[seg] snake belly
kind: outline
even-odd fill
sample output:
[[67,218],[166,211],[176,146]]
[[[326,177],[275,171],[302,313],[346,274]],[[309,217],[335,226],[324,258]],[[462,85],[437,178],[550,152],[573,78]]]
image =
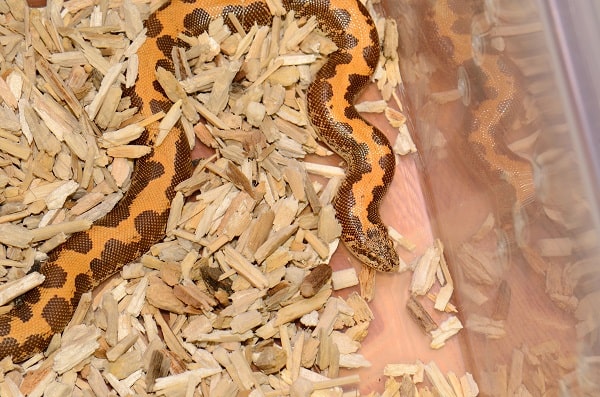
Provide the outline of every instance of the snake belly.
[[[384,272],[398,268],[398,256],[379,215],[379,205],[394,175],[395,159],[390,145],[382,133],[362,119],[353,107],[354,99],[367,83],[378,61],[379,45],[377,32],[367,10],[358,0],[283,0],[284,7],[302,17],[315,16],[321,29],[339,46],[318,73],[307,94],[309,117],[323,140],[347,162],[347,173],[335,200],[336,214],[342,226],[342,239],[352,253],[367,265]],[[137,161],[129,190],[115,208],[86,231],[75,234],[51,253],[39,270],[45,277],[43,284],[18,298],[9,312],[0,316],[0,358],[11,356],[16,363],[46,349],[53,335],[62,331],[70,320],[82,294],[92,289],[128,263],[138,258],[163,237],[175,186],[191,175],[190,151],[188,142],[180,127],[175,127],[161,144]],[[203,1],[175,0],[149,17],[145,23],[148,38],[139,51],[139,76],[134,90],[127,92],[144,117],[170,108],[171,104],[157,84],[155,70],[159,66],[172,71],[171,51],[174,46],[187,47],[177,36],[182,32],[188,35],[198,35],[208,29],[208,23],[216,17],[234,13],[247,30],[254,24],[269,25],[273,18],[265,1],[243,1],[221,0]],[[149,126],[137,143],[152,145],[158,130],[156,123]]]
[[507,224],[512,221],[513,211],[522,209],[534,200],[533,168],[530,162],[514,153],[508,146],[505,140],[505,135],[519,110],[524,97],[524,91],[519,70],[508,58],[492,48],[486,48],[484,54],[475,61],[473,53],[473,18],[482,12],[482,0],[463,1],[439,0],[427,9],[422,19],[429,47],[445,68],[456,71],[461,67],[466,71],[470,88],[470,102],[466,111],[463,125],[465,134],[464,144],[468,165],[494,184],[491,187],[502,223]]

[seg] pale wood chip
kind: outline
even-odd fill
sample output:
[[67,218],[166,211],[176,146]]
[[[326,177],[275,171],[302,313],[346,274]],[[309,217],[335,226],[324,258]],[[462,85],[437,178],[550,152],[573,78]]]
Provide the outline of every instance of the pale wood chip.
[[498,287],[497,298],[496,296],[494,311],[491,317],[495,320],[505,320],[507,319],[511,301],[511,289],[509,284],[506,280],[502,280],[502,281]]
[[370,367],[371,363],[365,357],[360,354],[354,353],[350,354],[340,354],[339,361],[339,366],[345,368],[353,368]]
[[0,78],[0,98],[8,105],[14,109],[16,109],[18,105],[18,101],[6,81],[2,78]]
[[98,92],[89,106],[87,112],[90,118],[93,119],[95,118],[109,90],[117,80],[120,74],[123,67],[123,63],[116,63],[108,68],[102,81]]
[[0,137],[0,150],[9,154],[22,160],[26,160],[30,157],[31,153],[30,148],[25,145],[20,143],[16,143],[4,138]]
[[455,397],[456,395],[453,390],[451,386],[441,372],[438,366],[433,361],[425,365],[425,372],[428,378],[440,395],[451,397]]
[[123,195],[121,192],[116,192],[105,197],[105,199],[99,204],[87,211],[81,214],[78,219],[82,220],[86,220],[92,222],[100,218],[105,215],[119,202]]
[[474,381],[473,375],[468,372],[460,378],[461,388],[465,397],[474,397],[478,395],[480,391],[478,386],[475,380]]
[[459,248],[458,256],[466,278],[480,284],[493,285],[499,280],[502,270],[502,266],[497,266],[498,261],[485,252],[476,250],[473,245],[466,243]]
[[304,230],[304,238],[317,253],[322,259],[328,258],[332,252],[330,252],[329,245],[319,238],[316,234],[309,230]]
[[373,298],[375,293],[375,280],[377,272],[374,268],[367,266],[362,266],[358,275],[360,291],[360,295],[369,303]]
[[175,297],[171,288],[162,282],[158,280],[149,284],[146,291],[146,295],[149,303],[158,308],[161,309],[180,314],[184,312],[185,306],[180,300]]
[[228,264],[236,270],[241,275],[249,281],[254,287],[261,288],[266,288],[268,285],[268,281],[264,274],[241,254],[230,246],[224,246],[223,252],[228,260]]
[[412,138],[408,128],[406,124],[399,125],[399,132],[395,141],[394,140],[393,149],[394,153],[402,156],[408,154],[417,152],[417,148]]
[[290,237],[296,232],[298,228],[298,224],[291,224],[293,225],[286,226],[274,233],[260,246],[256,250],[254,256],[257,262],[261,263],[279,247]]
[[327,264],[321,264],[311,270],[311,271],[304,279],[300,287],[300,291],[303,297],[308,298],[313,296],[322,288],[332,275],[332,271],[331,267]]
[[390,237],[402,247],[407,250],[411,252],[413,252],[416,248],[416,244],[398,232],[397,230],[390,226],[388,226],[388,230]]
[[83,219],[78,220],[69,221],[43,227],[35,229],[31,231],[32,235],[32,241],[35,242],[47,239],[59,233],[71,234],[77,232],[84,231],[90,228],[92,223],[91,221]]
[[398,377],[406,375],[410,375],[410,376],[414,375],[423,368],[423,364],[419,363],[412,364],[400,363],[392,363],[386,365],[384,369],[384,375],[389,376]]
[[181,108],[183,101],[180,99],[174,103],[159,124],[158,131],[159,131],[155,139],[154,147],[160,146],[167,135],[172,129],[178,121],[182,113]]
[[268,374],[274,374],[279,372],[286,363],[287,357],[286,352],[282,349],[275,346],[268,346],[257,353],[253,353],[253,357],[252,361],[263,373]]
[[0,307],[6,304],[15,298],[32,289],[36,287],[42,283],[46,279],[43,275],[37,272],[32,272],[21,278],[17,280],[12,281],[2,285],[0,289]]
[[467,329],[474,332],[483,334],[487,337],[491,339],[497,339],[502,338],[506,336],[505,323],[503,320],[496,320],[476,314],[473,314],[468,317],[465,325]]
[[275,325],[278,326],[297,319],[303,316],[303,315],[319,308],[325,303],[331,294],[331,289],[324,288],[311,298],[298,301],[282,308],[277,314]]
[[137,340],[139,336],[138,334],[129,334],[110,349],[106,353],[107,359],[110,361],[115,361],[125,353]]
[[444,346],[446,340],[459,332],[463,328],[462,324],[458,318],[454,316],[450,316],[444,321],[439,325],[438,329],[431,331],[431,334],[433,338],[429,346],[434,349],[438,349]]
[[154,385],[153,390],[162,392],[166,394],[171,390],[177,391],[187,387],[190,382],[194,382],[197,384],[201,379],[212,376],[221,372],[222,368],[203,368],[199,369],[191,370],[183,373],[157,378]]
[[120,86],[115,84],[110,87],[109,88],[104,101],[101,106],[96,116],[95,120],[100,128],[106,128],[110,126],[112,121],[115,116],[116,111],[121,101],[122,91]]
[[153,318],[160,327],[166,344],[169,348],[174,353],[182,360],[187,361],[191,360],[189,355],[182,345],[181,341],[171,328],[166,322],[158,311],[156,311],[153,316]]
[[77,191],[79,187],[78,183],[74,181],[66,181],[58,186],[49,193],[44,199],[46,203],[47,208],[50,210],[62,208],[67,198]]
[[230,326],[232,331],[242,334],[247,331],[251,330],[253,328],[257,327],[263,323],[263,319],[261,314],[256,310],[251,310],[236,316],[231,320]]
[[194,284],[190,283],[185,283],[188,285],[176,285],[173,291],[176,297],[183,302],[193,307],[201,309],[208,311],[217,305],[217,301],[211,296],[201,289]]
[[62,99],[64,100],[76,117],[78,117],[83,113],[83,108],[76,96],[69,87],[65,85],[63,81],[44,58],[39,58],[36,65],[39,72],[51,85],[56,92],[58,92]]
[[355,107],[358,112],[362,112],[381,113],[387,108],[387,101],[383,100],[379,100],[375,101],[365,101],[355,104]]
[[438,328],[438,326],[427,311],[421,304],[418,300],[411,296],[407,302],[406,306],[410,315],[420,327],[424,332],[429,333]]
[[107,147],[125,145],[138,138],[139,138],[144,131],[144,127],[138,124],[131,124],[120,129],[104,133],[100,141],[104,145],[102,146]]
[[140,158],[150,153],[152,149],[151,147],[143,145],[124,145],[118,146],[111,147],[107,149],[107,154],[112,157],[120,157],[124,158],[135,159]]
[[368,322],[374,319],[374,316],[367,303],[360,295],[353,291],[348,297],[345,302],[355,311],[353,316],[357,322]]
[[444,255],[444,247],[442,241],[436,238],[434,244],[440,255],[440,265],[438,273],[438,282],[442,285],[435,299],[435,309],[441,311],[457,311],[449,301],[454,291],[454,283]]
[[436,247],[429,247],[418,261],[414,271],[410,289],[413,294],[420,295],[425,295],[431,288],[435,280],[435,275],[439,265],[440,259],[440,254]]
[[69,370],[93,354],[99,346],[98,338],[100,337],[100,332],[98,328],[81,324],[73,327],[65,331],[63,337],[63,344],[54,357],[54,361],[53,368],[57,373],[61,374]]
[[83,323],[88,311],[92,304],[92,296],[91,292],[87,292],[82,295],[73,315],[69,323],[66,328],[67,329],[72,327]]
[[27,248],[34,239],[34,233],[22,226],[9,223],[0,224],[0,243],[20,248]]

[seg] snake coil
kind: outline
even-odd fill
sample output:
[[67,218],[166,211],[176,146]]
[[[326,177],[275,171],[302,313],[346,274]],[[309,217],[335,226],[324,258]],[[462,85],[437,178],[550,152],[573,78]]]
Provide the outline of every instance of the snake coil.
[[[359,0],[282,0],[285,9],[301,17],[315,16],[321,29],[334,41],[338,48],[318,72],[307,93],[309,117],[323,140],[347,162],[347,173],[335,200],[336,214],[342,226],[342,239],[352,253],[367,265],[383,272],[398,268],[399,258],[379,216],[380,203],[394,175],[395,160],[391,147],[383,134],[360,117],[352,104],[355,97],[369,81],[379,57],[379,41],[377,32],[369,13]],[[95,287],[126,264],[138,258],[163,237],[175,186],[191,175],[189,145],[181,129],[176,126],[161,144],[137,161],[129,190],[115,208],[87,231],[74,234],[62,245],[53,251],[39,271],[45,276],[45,283],[21,296],[9,313],[0,316],[0,357],[11,356],[14,361],[21,361],[45,349],[54,334],[62,331],[70,320],[82,294]],[[187,47],[178,37],[179,32],[196,37],[208,28],[208,23],[216,17],[234,13],[246,29],[254,24],[269,25],[273,19],[265,0],[246,1],[224,0],[174,0],[150,16],[145,24],[148,38],[139,51],[139,78],[130,96],[144,117],[169,108],[171,103],[158,88],[154,71],[160,66],[172,71],[171,51],[174,46]],[[138,143],[152,145],[157,132],[157,125],[150,125]]]

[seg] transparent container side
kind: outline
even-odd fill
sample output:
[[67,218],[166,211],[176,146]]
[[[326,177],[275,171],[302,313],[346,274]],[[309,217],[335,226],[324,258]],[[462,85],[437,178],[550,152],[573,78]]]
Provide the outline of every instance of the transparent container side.
[[400,60],[410,125],[419,150],[424,191],[435,234],[442,239],[455,282],[457,307],[465,329],[460,338],[465,367],[475,375],[483,396],[526,395],[596,395],[600,389],[598,321],[600,317],[600,279],[598,271],[598,193],[600,169],[600,77],[600,47],[593,44],[598,35],[599,3],[592,1],[579,2],[503,0],[445,0],[432,1],[404,0],[383,3],[386,13],[397,20],[400,37]]
[[[554,143],[572,149],[573,157],[578,158],[578,177],[569,180],[567,173],[557,174],[555,179],[561,178],[563,182],[560,191],[571,190],[581,192],[579,202],[569,197],[555,193],[555,197],[565,197],[561,203],[557,200],[557,205],[564,212],[576,213],[573,208],[584,206],[588,209],[582,213],[589,218],[581,217],[573,225],[571,237],[578,242],[576,252],[579,256],[570,269],[574,283],[574,294],[579,301],[574,314],[577,330],[578,353],[576,370],[560,383],[562,396],[596,395],[600,394],[600,352],[598,324],[600,317],[599,237],[600,223],[600,109],[600,47],[593,44],[594,38],[600,37],[600,3],[594,0],[571,2],[554,1],[539,1],[540,14],[546,28],[545,32],[561,101],[570,132],[570,139]],[[557,179],[550,184],[558,184]]]
[[[585,177],[589,196],[595,203],[600,203],[600,77],[597,73],[600,69],[600,46],[590,44],[594,37],[600,37],[600,3],[594,0],[571,2],[553,0],[539,2],[540,13],[546,27],[545,31],[549,50],[552,56],[557,84],[560,88],[562,103],[565,108],[565,113],[573,133],[573,145],[580,159],[581,172]],[[600,224],[600,211],[597,205],[592,207],[596,225]]]

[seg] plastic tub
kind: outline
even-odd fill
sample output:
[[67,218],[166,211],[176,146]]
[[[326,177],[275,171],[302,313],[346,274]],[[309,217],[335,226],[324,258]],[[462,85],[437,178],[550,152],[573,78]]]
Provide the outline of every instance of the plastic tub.
[[[362,375],[364,391],[381,386],[385,379],[377,376],[386,362],[436,361],[443,371],[472,372],[484,396],[526,395],[543,396],[597,395],[600,390],[600,341],[598,327],[600,316],[600,280],[597,263],[599,258],[600,126],[600,49],[592,39],[600,36],[600,7],[597,2],[525,1],[508,0],[431,2],[414,0],[382,1],[385,14],[396,19],[400,35],[400,61],[409,127],[419,150],[418,156],[402,159],[391,195],[386,199],[384,212],[399,231],[419,244],[415,252],[401,254],[408,261],[415,259],[438,236],[443,242],[455,285],[454,303],[465,329],[457,336],[458,345],[450,344],[440,351],[428,349],[428,341],[408,318],[405,308],[409,278],[401,275],[378,277],[373,309],[378,320],[364,344],[365,354],[375,363],[372,369]],[[462,44],[472,49],[471,55],[459,61],[448,58],[444,41],[439,41],[438,18],[448,10],[446,20],[462,31]]]

